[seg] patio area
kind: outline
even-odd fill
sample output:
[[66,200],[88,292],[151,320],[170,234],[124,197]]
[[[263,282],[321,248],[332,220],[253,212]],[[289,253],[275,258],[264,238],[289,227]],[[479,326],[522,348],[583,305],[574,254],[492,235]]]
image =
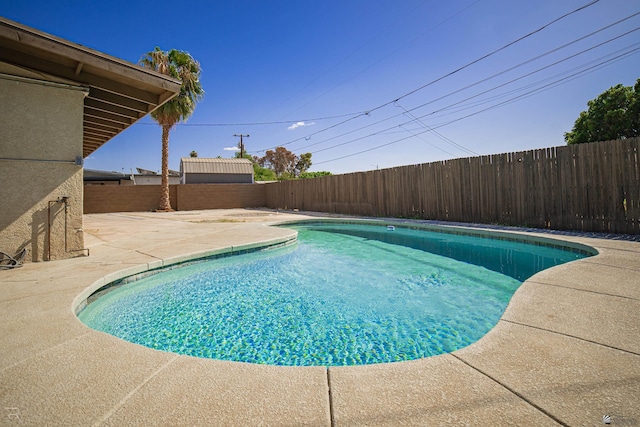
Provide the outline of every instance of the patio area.
[[75,317],[74,308],[94,290],[121,277],[219,251],[238,250],[291,239],[294,231],[267,225],[283,221],[311,218],[316,214],[253,209],[94,214],[84,215],[84,237],[91,256],[52,262],[31,263],[15,270],[0,270],[0,425],[88,425],[336,426],[513,425],[603,425],[603,416],[610,415],[612,425],[640,425],[640,242],[526,232],[521,233],[585,244],[599,250],[599,255],[542,271],[525,282],[517,291],[498,325],[477,343],[453,353],[408,362],[350,367],[280,367],[201,359],[152,350],[88,328]]

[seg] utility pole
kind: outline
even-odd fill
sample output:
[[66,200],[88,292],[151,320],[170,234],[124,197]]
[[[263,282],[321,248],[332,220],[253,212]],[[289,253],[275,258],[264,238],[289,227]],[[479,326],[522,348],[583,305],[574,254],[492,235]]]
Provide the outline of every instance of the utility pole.
[[239,137],[240,137],[240,158],[244,158],[244,150],[243,137],[250,137],[250,135],[248,134],[242,135],[244,134],[235,134],[232,136]]

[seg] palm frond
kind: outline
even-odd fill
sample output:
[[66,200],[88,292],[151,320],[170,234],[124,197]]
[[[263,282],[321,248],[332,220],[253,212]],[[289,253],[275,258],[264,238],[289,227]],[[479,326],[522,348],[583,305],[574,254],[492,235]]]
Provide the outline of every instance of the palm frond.
[[187,52],[174,49],[167,52],[158,47],[142,56],[140,64],[145,67],[181,80],[182,84],[178,95],[154,111],[151,115],[159,124],[172,126],[181,121],[185,121],[194,111],[197,102],[203,98],[204,92],[199,79],[201,71],[200,64]]

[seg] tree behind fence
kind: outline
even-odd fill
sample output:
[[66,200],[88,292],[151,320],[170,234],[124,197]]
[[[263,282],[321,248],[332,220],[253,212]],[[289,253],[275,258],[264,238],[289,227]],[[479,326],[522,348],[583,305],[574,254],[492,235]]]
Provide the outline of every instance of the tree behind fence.
[[267,184],[266,191],[267,208],[295,209],[352,215],[382,217],[400,217],[546,228],[614,233],[640,234],[640,161],[638,152],[640,137],[622,140],[548,148],[522,152],[465,158],[379,170]]

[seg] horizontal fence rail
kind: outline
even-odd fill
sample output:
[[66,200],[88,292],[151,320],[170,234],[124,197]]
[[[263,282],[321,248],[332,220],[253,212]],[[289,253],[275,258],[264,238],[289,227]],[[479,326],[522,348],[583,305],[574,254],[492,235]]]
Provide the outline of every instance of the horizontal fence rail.
[[640,234],[640,162],[638,150],[640,138],[548,148],[521,152],[457,159],[364,172],[266,184],[266,207],[277,209],[296,209],[341,214],[380,217],[398,217],[547,228],[551,229],[630,234]]

